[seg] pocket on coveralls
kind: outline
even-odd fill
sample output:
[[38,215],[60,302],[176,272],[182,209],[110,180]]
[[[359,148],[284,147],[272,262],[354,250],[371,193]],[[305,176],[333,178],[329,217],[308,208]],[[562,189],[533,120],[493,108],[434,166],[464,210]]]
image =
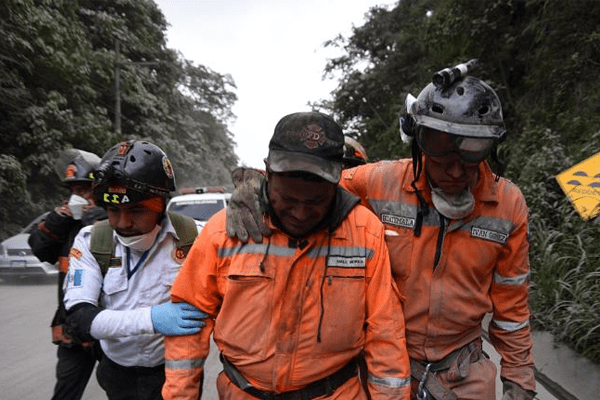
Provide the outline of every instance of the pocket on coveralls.
[[385,235],[385,239],[390,257],[390,261],[393,278],[395,280],[403,300],[406,298],[405,293],[405,284],[411,273],[411,263],[413,244],[412,230],[408,229],[393,229],[387,226],[386,225]]
[[244,271],[236,271],[230,269],[227,279],[227,290],[215,326],[215,335],[231,349],[238,349],[249,355],[263,357],[267,350],[269,328],[271,324],[273,283],[273,279],[268,276],[261,276]]
[[365,301],[366,293],[365,268],[350,269],[329,267],[324,283],[323,292],[324,309],[321,330],[321,339],[324,346],[331,352],[342,352],[354,349],[361,344],[364,336],[364,326],[366,318]]

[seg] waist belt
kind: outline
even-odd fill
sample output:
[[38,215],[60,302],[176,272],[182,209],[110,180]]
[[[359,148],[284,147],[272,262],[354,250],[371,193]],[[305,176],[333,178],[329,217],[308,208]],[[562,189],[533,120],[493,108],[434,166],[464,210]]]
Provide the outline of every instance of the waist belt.
[[440,361],[432,362],[410,359],[411,377],[418,382],[417,399],[453,400],[457,399],[457,395],[443,384],[434,373],[448,371],[447,379],[452,382],[461,380],[467,377],[470,371],[470,364],[478,361],[483,353],[481,340],[480,338],[463,347],[454,351]]
[[310,400],[325,395],[329,396],[351,378],[357,375],[357,360],[353,359],[338,371],[324,378],[309,384],[301,389],[280,393],[267,392],[256,388],[249,383],[241,374],[234,365],[229,362],[221,353],[219,358],[223,364],[225,375],[239,388],[256,398],[266,400]]

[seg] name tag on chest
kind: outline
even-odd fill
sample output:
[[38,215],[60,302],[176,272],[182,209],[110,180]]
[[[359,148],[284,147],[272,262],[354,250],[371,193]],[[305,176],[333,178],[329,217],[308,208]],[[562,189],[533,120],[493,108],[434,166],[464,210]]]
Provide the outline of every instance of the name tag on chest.
[[341,256],[329,256],[328,259],[327,266],[330,267],[353,268],[365,268],[365,263],[366,257],[362,256],[347,257]]

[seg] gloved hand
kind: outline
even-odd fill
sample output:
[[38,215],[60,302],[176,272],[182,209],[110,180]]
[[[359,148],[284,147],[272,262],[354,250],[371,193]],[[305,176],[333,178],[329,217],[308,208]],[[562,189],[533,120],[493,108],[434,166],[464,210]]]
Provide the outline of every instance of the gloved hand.
[[159,305],[153,306],[151,310],[151,318],[155,332],[170,336],[183,335],[187,335],[197,333],[206,324],[202,320],[209,316],[188,303],[174,303],[168,302]]
[[238,167],[231,171],[231,178],[235,188],[236,188],[245,182],[254,179],[259,179],[265,176],[265,172],[259,169],[242,167]]
[[266,177],[261,173],[249,174],[245,181],[239,182],[231,197],[227,207],[226,224],[229,237],[233,238],[237,236],[244,243],[248,241],[249,235],[253,238],[256,243],[262,243],[262,236],[270,236],[272,232],[263,222],[263,217],[260,205],[261,187]]
[[531,400],[535,398],[536,392],[534,391],[524,389],[517,384],[511,381],[507,380],[503,380],[503,395],[502,400]]

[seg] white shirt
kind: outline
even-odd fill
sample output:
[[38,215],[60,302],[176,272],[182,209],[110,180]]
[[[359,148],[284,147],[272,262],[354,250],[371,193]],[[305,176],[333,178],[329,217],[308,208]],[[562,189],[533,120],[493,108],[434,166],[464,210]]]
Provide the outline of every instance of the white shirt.
[[[92,336],[99,339],[103,350],[110,359],[123,366],[136,366],[153,367],[164,363],[164,345],[163,336],[154,332],[151,316],[151,307],[170,301],[170,291],[183,260],[176,258],[176,233],[167,215],[161,223],[161,229],[154,244],[150,249],[146,258],[128,280],[127,267],[127,248],[120,243],[113,231],[114,257],[121,260],[120,265],[109,267],[103,279],[99,264],[90,251],[91,226],[83,227],[75,238],[69,259],[69,272],[64,284],[64,302],[67,310],[80,303],[89,303],[105,309],[94,318],[91,328]],[[130,270],[134,269],[144,252],[130,250]]]

